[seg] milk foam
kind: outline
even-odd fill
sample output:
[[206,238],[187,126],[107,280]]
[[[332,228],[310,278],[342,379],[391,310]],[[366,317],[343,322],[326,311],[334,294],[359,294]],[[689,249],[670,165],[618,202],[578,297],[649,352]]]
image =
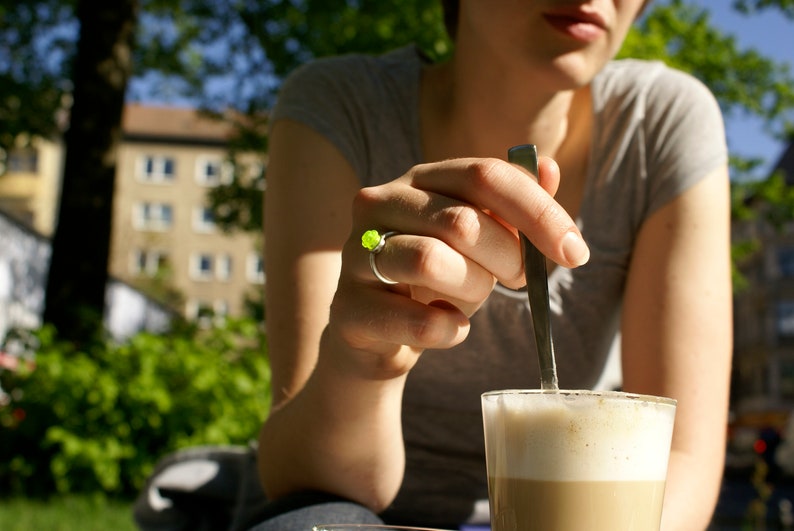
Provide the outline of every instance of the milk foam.
[[616,393],[599,393],[596,401],[582,400],[574,390],[558,393],[532,393],[532,402],[524,401],[522,394],[484,394],[482,399],[489,470],[489,475],[496,476],[552,481],[656,481],[665,480],[672,433],[675,407],[671,402],[647,402]]

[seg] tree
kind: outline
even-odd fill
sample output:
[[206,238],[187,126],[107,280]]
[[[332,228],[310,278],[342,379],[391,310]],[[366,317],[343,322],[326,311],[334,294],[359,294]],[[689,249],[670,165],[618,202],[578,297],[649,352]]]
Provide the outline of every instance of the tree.
[[[666,4],[659,4],[631,31],[620,55],[662,60],[672,66],[693,74],[706,84],[715,95],[725,115],[730,116],[742,113],[758,116],[765,122],[768,131],[779,139],[785,139],[794,121],[794,79],[788,65],[780,64],[752,49],[740,49],[734,36],[722,33],[712,25],[708,12],[694,7],[681,0],[671,0]],[[762,161],[733,158],[732,171],[734,181],[749,179]],[[792,13],[792,0],[754,0],[753,5],[771,7],[774,3],[785,12]],[[750,1],[739,2],[744,13],[752,13]]]
[[73,103],[65,139],[66,148],[59,218],[52,243],[52,256],[46,292],[44,320],[54,325],[62,337],[80,342],[89,339],[101,329],[108,272],[108,262],[117,148],[121,133],[121,120],[127,84],[132,72],[132,53],[138,14],[138,0],[79,0],[76,12],[80,30],[72,77],[73,85]]
[[[66,155],[59,220],[53,241],[44,319],[56,326],[63,338],[81,342],[88,340],[101,328],[106,284],[115,163],[124,97],[134,66],[142,76],[155,71],[181,93],[199,96],[206,110],[223,116],[229,100],[214,101],[210,82],[219,75],[228,76],[231,64],[237,65],[236,102],[249,117],[239,121],[242,130],[236,148],[265,147],[259,118],[261,109],[271,101],[276,77],[307,57],[294,47],[295,38],[310,39],[315,22],[341,31],[345,38],[332,41],[325,48],[335,52],[341,42],[358,41],[358,11],[349,2],[308,2],[310,27],[298,22],[301,11],[287,1],[226,3],[209,0],[140,0],[145,24],[138,25],[138,0],[82,0],[62,2],[55,0],[33,0],[20,5],[13,0],[0,0],[0,54],[11,59],[7,68],[0,67],[0,117],[6,118],[0,146],[11,146],[21,134],[54,137],[58,131],[57,115],[65,100],[74,102],[69,109],[69,126],[64,137]],[[364,2],[363,8],[381,20],[375,24],[380,40],[390,41],[398,33],[406,40],[413,36],[409,28],[420,27],[412,17],[438,14],[438,7],[414,0],[411,10],[399,2]],[[232,188],[246,203],[262,196],[259,188]],[[76,46],[69,33],[77,25],[80,29]],[[369,37],[363,47],[373,47]],[[252,85],[250,80],[258,80],[264,85]],[[233,220],[240,221],[239,208]],[[139,45],[135,46],[136,28]]]
[[733,6],[739,11],[746,14],[757,10],[761,10],[769,8],[777,8],[786,16],[790,19],[794,20],[794,0],[734,0]]
[[47,0],[20,3],[15,0],[0,0],[0,158],[20,137],[31,136],[51,137],[58,133],[57,115],[64,103],[64,96],[70,89],[69,77],[66,71],[64,50],[70,47],[73,40],[74,26],[72,20],[73,4],[67,1]]

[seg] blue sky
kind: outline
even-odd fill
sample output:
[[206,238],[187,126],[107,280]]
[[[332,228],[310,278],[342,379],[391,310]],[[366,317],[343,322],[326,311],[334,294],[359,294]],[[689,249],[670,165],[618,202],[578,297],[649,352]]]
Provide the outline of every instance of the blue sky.
[[[735,35],[740,45],[756,48],[765,55],[779,61],[786,61],[794,73],[794,20],[787,19],[777,10],[768,10],[756,15],[742,16],[731,9],[732,0],[690,0],[688,2],[710,10],[712,23],[717,27]],[[740,119],[729,119],[726,124],[730,148],[738,154],[745,155],[761,156],[769,162],[763,169],[768,172],[778,160],[785,148],[784,144],[775,140],[764,133],[760,124],[752,121]]]

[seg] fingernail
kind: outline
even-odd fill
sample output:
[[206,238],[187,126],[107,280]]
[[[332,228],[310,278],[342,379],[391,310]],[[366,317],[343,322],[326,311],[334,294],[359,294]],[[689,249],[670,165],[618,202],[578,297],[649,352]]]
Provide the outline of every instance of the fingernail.
[[590,254],[589,248],[581,237],[577,234],[573,232],[569,232],[564,236],[562,246],[563,254],[568,263],[575,267],[583,265],[589,260]]

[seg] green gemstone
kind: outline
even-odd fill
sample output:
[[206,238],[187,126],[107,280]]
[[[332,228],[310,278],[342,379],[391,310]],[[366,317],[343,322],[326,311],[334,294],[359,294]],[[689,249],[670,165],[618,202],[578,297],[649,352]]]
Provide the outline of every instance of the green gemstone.
[[362,236],[361,243],[364,248],[371,251],[376,248],[376,247],[380,241],[381,237],[377,230],[367,230]]

